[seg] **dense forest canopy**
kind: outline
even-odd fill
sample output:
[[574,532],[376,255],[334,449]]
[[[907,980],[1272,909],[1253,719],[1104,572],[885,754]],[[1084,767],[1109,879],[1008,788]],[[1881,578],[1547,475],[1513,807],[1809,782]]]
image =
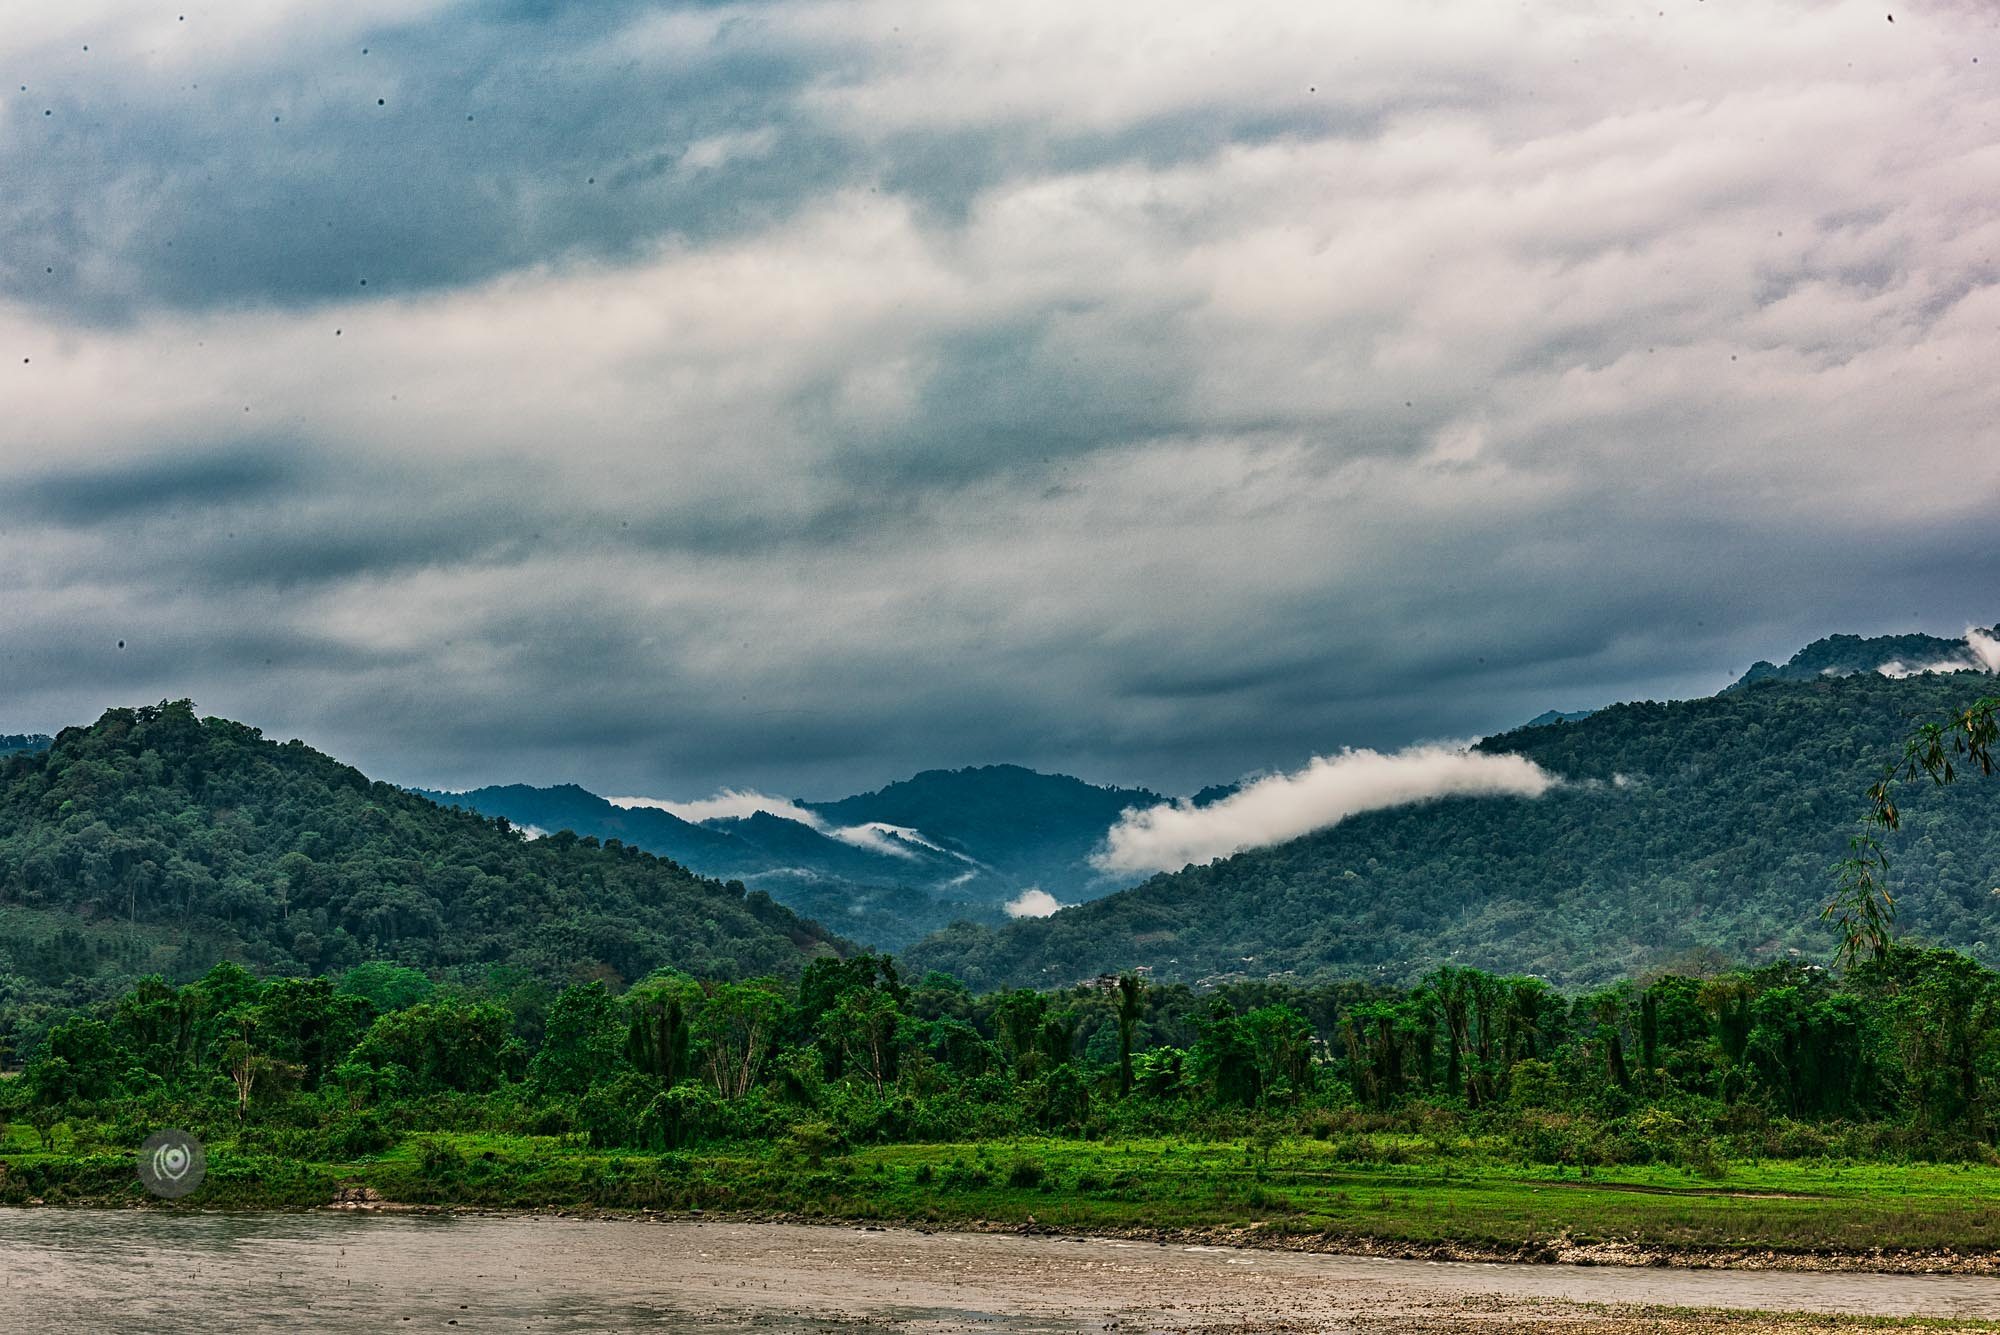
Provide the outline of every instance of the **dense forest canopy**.
[[[790,1146],[811,1170],[825,1152],[878,1142],[998,1139],[1028,1132],[1079,1137],[1340,1135],[1401,1130],[1449,1147],[1470,1133],[1537,1164],[1712,1163],[1719,1158],[1837,1155],[1991,1159],[2000,1110],[2000,976],[1957,953],[1901,947],[1838,978],[1820,966],[1791,963],[1703,978],[1672,974],[1566,996],[1539,980],[1445,966],[1404,989],[1350,981],[1310,987],[1239,983],[1206,994],[1129,977],[1053,993],[1024,990],[977,996],[943,974],[907,980],[887,957],[819,958],[796,979],[703,980],[665,969],[624,989],[597,983],[442,989],[411,969],[367,964],[339,978],[260,980],[228,964],[181,988],[154,978],[36,1034],[24,1076],[0,1086],[0,1118],[30,1123],[46,1144],[121,1144],[164,1122],[298,1161],[356,1160],[428,1130],[564,1136],[600,1149],[669,1152],[713,1142]],[[444,1144],[425,1149],[426,1168],[462,1173],[464,1159]]]
[[366,776],[298,742],[274,743],[249,726],[197,715],[186,701],[107,712],[95,725],[63,730],[50,749],[0,760],[0,1012],[87,995],[153,971],[189,978],[226,958],[275,975],[333,971],[381,958],[447,975],[477,976],[497,966],[557,980],[586,972],[629,980],[668,964],[719,977],[797,971],[808,958],[837,950],[840,941],[756,891],[697,877],[678,865],[625,845],[566,835],[531,842],[503,821],[447,809]]
[[[998,929],[956,927],[909,950],[915,965],[948,971],[976,986],[1054,985],[1143,965],[1175,979],[1363,977],[1407,982],[1446,962],[1542,976],[1563,984],[1591,984],[1699,957],[1748,962],[1828,956],[1828,937],[1818,920],[1868,787],[1917,721],[1946,717],[1991,686],[1984,673],[1890,678],[1870,673],[1761,684],[1707,699],[1615,705],[1581,720],[1521,729],[1482,742],[1482,750],[1523,754],[1565,781],[1544,798],[1455,798],[1365,814],[1305,838],[1174,873],[1051,917]],[[1966,786],[1909,792],[1904,829],[1890,841],[1904,930],[1986,960],[2000,957],[2000,832],[1990,791]]]

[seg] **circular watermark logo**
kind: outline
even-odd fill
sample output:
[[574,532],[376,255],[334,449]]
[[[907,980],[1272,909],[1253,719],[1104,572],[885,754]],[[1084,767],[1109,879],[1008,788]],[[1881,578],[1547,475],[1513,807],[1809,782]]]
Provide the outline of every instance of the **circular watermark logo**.
[[144,1142],[137,1156],[137,1170],[140,1181],[152,1194],[169,1199],[182,1197],[194,1191],[204,1180],[206,1165],[204,1148],[198,1138],[176,1128],[156,1132]]

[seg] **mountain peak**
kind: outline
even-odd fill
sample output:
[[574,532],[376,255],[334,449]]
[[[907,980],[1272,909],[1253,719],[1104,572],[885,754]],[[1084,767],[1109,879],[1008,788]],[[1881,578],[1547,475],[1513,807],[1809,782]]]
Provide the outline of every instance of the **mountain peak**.
[[1782,665],[1759,660],[1724,691],[1737,691],[1764,681],[1806,681],[1867,673],[1899,678],[1929,672],[2000,671],[2000,650],[2000,625],[1989,629],[1973,628],[1957,640],[1919,632],[1877,636],[1838,634],[1815,640]]
[[1520,725],[1524,728],[1550,726],[1558,724],[1580,722],[1598,711],[1590,710],[1564,711],[1549,709]]

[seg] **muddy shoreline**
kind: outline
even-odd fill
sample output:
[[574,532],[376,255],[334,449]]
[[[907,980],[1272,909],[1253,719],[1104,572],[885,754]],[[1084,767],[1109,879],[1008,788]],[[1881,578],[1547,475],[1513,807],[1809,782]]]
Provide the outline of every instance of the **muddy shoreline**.
[[614,1222],[772,1224],[884,1231],[892,1229],[927,1235],[949,1233],[1112,1239],[1169,1246],[1213,1246],[1304,1254],[1448,1263],[1560,1265],[1820,1273],[1971,1275],[2000,1275],[2000,1251],[1931,1250],[1797,1251],[1751,1246],[1716,1249],[1673,1248],[1626,1242],[1580,1242],[1562,1236],[1517,1247],[1486,1246],[1457,1242],[1415,1243],[1357,1235],[1292,1233],[1259,1226],[1167,1229],[1108,1225],[1074,1231],[1041,1224],[975,1219],[931,1220],[867,1218],[779,1213],[599,1209],[588,1207],[501,1209],[398,1203],[367,1194],[317,1207],[325,1210],[452,1214],[471,1217],[541,1217]]
[[[1579,1240],[1560,1233],[1516,1246],[1459,1241],[1418,1242],[1344,1233],[1301,1233],[1265,1225],[1166,1228],[1098,1223],[1082,1230],[1038,1223],[976,1218],[907,1218],[779,1212],[602,1208],[586,1205],[523,1207],[395,1201],[356,1183],[321,1205],[211,1208],[206,1213],[254,1214],[370,1213],[488,1218],[548,1218],[613,1222],[762,1224],[905,1231],[923,1235],[954,1233],[1052,1238],[1086,1237],[1171,1246],[1207,1246],[1304,1254],[1445,1263],[1555,1265],[1697,1270],[1914,1275],[2000,1276],[2000,1250],[1944,1248],[1936,1249],[1802,1250],[1756,1245],[1704,1248],[1602,1240]],[[174,1206],[150,1199],[123,1196],[48,1204],[36,1199],[19,1204],[35,1209],[205,1210],[198,1202]]]

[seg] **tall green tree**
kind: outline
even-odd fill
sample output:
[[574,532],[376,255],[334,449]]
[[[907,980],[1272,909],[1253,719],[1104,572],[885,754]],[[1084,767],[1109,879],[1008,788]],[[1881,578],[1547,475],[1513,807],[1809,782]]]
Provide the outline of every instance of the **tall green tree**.
[[1117,1023],[1119,1050],[1119,1090],[1121,1097],[1131,1094],[1134,1081],[1132,1056],[1136,1030],[1144,1011],[1145,985],[1137,975],[1128,973],[1119,977],[1117,985]]

